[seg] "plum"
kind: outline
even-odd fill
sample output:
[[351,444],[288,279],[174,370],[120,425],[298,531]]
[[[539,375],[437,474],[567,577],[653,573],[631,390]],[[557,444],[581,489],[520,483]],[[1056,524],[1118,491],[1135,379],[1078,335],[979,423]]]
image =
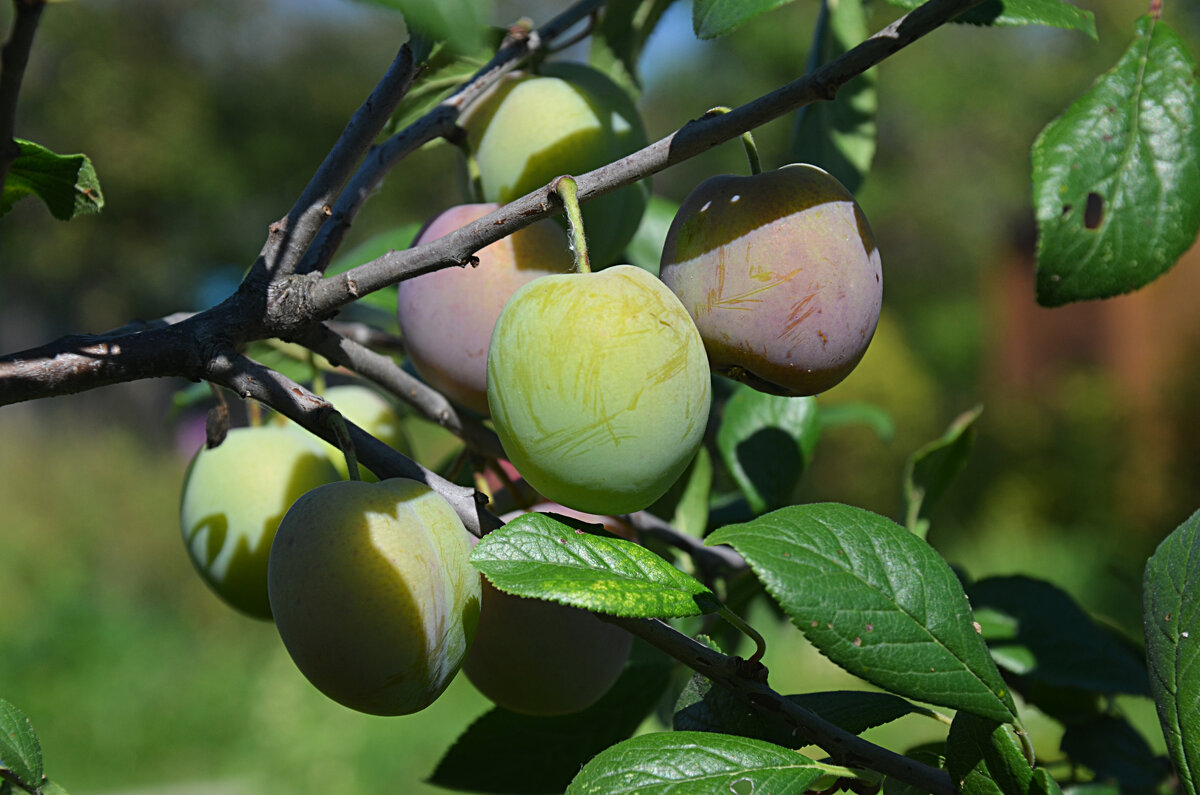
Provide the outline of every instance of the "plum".
[[660,278],[679,297],[699,329],[713,370],[772,394],[795,396],[816,394],[834,386],[853,370],[864,354],[876,328],[883,296],[880,256],[870,226],[853,196],[832,176],[813,165],[795,164],[748,177],[722,175],[704,181],[685,199],[668,232],[661,260]]
[[[486,386],[487,349],[495,322],[506,300],[522,285],[542,276],[570,271],[573,260],[564,231],[552,221],[543,219],[477,251],[478,267],[442,269],[400,282],[398,289],[398,319],[410,361],[424,380],[458,404],[484,415],[488,413]],[[499,208],[498,204],[457,205],[434,217],[419,234],[414,245],[433,241]]]

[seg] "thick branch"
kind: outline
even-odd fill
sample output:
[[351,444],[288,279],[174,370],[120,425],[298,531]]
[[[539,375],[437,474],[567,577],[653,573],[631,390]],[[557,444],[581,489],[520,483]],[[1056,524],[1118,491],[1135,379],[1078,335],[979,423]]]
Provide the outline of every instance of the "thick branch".
[[2,190],[11,165],[21,153],[15,141],[15,127],[16,111],[20,89],[39,20],[45,4],[44,0],[14,0],[14,17],[11,32],[0,53],[0,190]]
[[[333,430],[326,420],[333,408],[327,401],[280,374],[240,354],[224,361],[209,372],[208,380],[228,388],[244,398],[257,400],[286,416],[313,434],[336,446],[337,440]],[[359,460],[381,478],[404,477],[423,482],[449,502],[470,533],[478,536],[500,526],[500,521],[485,510],[482,501],[477,501],[475,490],[459,486],[422,467],[347,420],[346,425]]]
[[600,616],[646,641],[726,689],[757,711],[783,722],[797,732],[802,741],[820,746],[838,764],[871,769],[904,782],[933,795],[955,795],[956,790],[948,774],[874,744],[846,731],[781,695],[755,676],[765,671],[761,667],[720,653],[678,631],[661,620],[623,618]]
[[497,435],[477,420],[460,412],[447,398],[401,368],[389,357],[375,352],[338,334],[322,323],[295,340],[336,364],[341,364],[387,389],[415,408],[422,416],[448,430],[460,438],[475,452],[491,458],[505,457]]
[[[579,201],[584,202],[687,160],[745,132],[817,100],[831,100],[842,85],[983,0],[931,0],[812,73],[724,114],[696,119],[674,133],[626,157],[582,175],[575,175]],[[554,199],[547,185],[433,242],[402,251],[393,251],[373,261],[319,282],[307,310],[318,316],[326,315],[366,294],[412,276],[461,263],[480,248],[538,220],[562,212],[562,205]]]

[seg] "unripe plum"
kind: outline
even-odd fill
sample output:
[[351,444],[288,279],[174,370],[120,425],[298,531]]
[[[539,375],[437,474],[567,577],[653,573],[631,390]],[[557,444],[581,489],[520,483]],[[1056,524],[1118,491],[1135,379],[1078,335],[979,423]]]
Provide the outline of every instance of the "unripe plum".
[[[408,355],[421,378],[455,402],[486,416],[488,412],[486,389],[487,349],[495,323],[505,302],[521,286],[541,276],[569,271],[573,261],[565,232],[551,220],[541,220],[477,251],[479,263],[476,267],[442,269],[400,282],[398,289],[398,319]],[[498,203],[459,205],[439,214],[420,233],[413,246],[435,240],[498,209]]]
[[[398,451],[406,452],[410,446],[394,407],[388,400],[375,390],[359,384],[344,384],[328,388],[323,395],[345,418]],[[345,455],[335,446],[317,439],[326,451],[342,479],[348,477]],[[367,468],[360,467],[363,481],[378,482],[378,477]]]
[[507,457],[532,486],[548,499],[585,512],[614,515],[643,509],[663,494],[685,469],[701,442],[710,408],[710,376],[700,335],[678,299],[656,278],[635,266],[619,265],[600,272],[547,276],[530,283],[511,297],[496,324],[488,355],[488,397],[494,423]]
[[[478,628],[462,669],[477,689],[496,704],[517,713],[548,716],[578,712],[591,706],[610,689],[625,667],[632,645],[632,635],[584,610],[547,601],[505,594],[482,578],[482,604]],[[554,504],[538,504],[529,510],[563,514],[601,525],[618,535],[628,535],[631,529],[611,517],[591,515]],[[523,513],[519,511],[501,517],[507,522]]]
[[791,396],[817,394],[837,384],[858,364],[872,338],[881,309],[882,281],[880,257],[870,226],[853,196],[832,176],[815,166],[795,164],[749,177],[726,175],[707,179],[686,198],[669,230],[661,259],[660,277],[679,297],[699,328],[713,370],[769,393]]
[[[507,203],[565,174],[580,175],[634,152],[647,144],[642,121],[629,95],[602,72],[584,64],[559,62],[542,65],[539,74],[515,73],[505,78],[460,119],[477,162],[485,200]],[[599,267],[616,261],[635,233],[649,198],[647,185],[637,182],[585,203],[582,209],[592,259]]]
[[256,618],[271,619],[267,589],[267,569],[269,552],[279,524],[289,506],[306,491],[339,478],[337,470],[314,439],[284,428],[282,427],[234,428],[219,447],[200,450],[190,463],[184,480],[180,511],[180,522],[183,539],[191,560],[206,583],[228,604]]
[[308,492],[295,503],[281,522],[270,556],[267,584],[276,625],[286,648],[301,672],[325,695],[352,709],[375,715],[411,714],[431,704],[445,689],[459,669],[475,629],[480,607],[480,576],[468,561],[471,545],[467,531],[449,503],[420,482],[395,477],[375,484],[344,480]]

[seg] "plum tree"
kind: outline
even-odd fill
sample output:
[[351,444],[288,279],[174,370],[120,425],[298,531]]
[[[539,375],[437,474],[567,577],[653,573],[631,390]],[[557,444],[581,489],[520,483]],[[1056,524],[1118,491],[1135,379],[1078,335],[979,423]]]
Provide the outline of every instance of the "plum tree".
[[[478,167],[484,199],[506,203],[544,185],[559,175],[584,173],[627,155],[647,144],[641,119],[628,94],[602,72],[582,64],[559,62],[543,65],[538,74],[522,73],[505,78],[465,114],[461,122]],[[638,182],[593,200],[584,209],[593,258],[600,267],[615,262],[635,233],[648,200],[648,186]]]
[[460,667],[476,626],[480,605],[480,576],[468,561],[470,538],[451,506],[424,484],[399,477],[375,483],[340,481],[310,491],[298,499],[282,520],[270,555],[267,581],[271,607],[280,636],[298,668],[323,694],[352,709],[376,715],[412,714],[429,705],[443,692]]
[[[632,646],[632,635],[584,610],[542,600],[524,598],[504,593],[483,579],[481,610],[477,631],[462,669],[474,686],[493,702],[514,712],[536,715],[562,715],[580,711],[592,705],[609,690],[623,670]],[[535,504],[529,511],[558,513],[601,525],[615,534],[629,536],[631,528],[612,517],[597,516],[550,503]],[[519,515],[520,511],[502,516],[507,522]]]
[[[486,416],[488,412],[486,388],[487,349],[494,325],[506,300],[521,286],[541,276],[569,271],[573,262],[564,231],[553,222],[544,219],[478,251],[478,267],[443,269],[401,282],[398,288],[398,321],[412,365],[428,383],[458,403]],[[499,208],[498,203],[459,205],[443,212],[430,221],[414,241],[414,246],[436,239]],[[467,314],[460,310],[465,304],[472,308]]]
[[816,394],[836,385],[858,364],[872,338],[881,309],[882,281],[880,257],[870,226],[853,196],[830,174],[812,165],[797,164],[747,177],[724,175],[705,180],[685,199],[668,232],[661,260],[660,277],[679,297],[699,329],[713,370],[769,393],[793,396]]
[[677,298],[659,280],[635,266],[619,265],[599,272],[548,276],[531,282],[512,296],[497,321],[488,357],[488,399],[495,426],[507,456],[532,486],[548,499],[579,510],[599,514],[621,514],[645,508],[666,491],[693,458],[704,433],[711,399],[709,371],[699,333]]
[[200,576],[224,601],[248,615],[268,620],[272,617],[267,592],[267,567],[270,548],[280,521],[292,503],[306,491],[338,479],[338,472],[316,439],[283,428],[268,426],[230,430],[225,440],[215,448],[202,448],[192,459],[185,475],[180,506],[180,526],[187,551]]

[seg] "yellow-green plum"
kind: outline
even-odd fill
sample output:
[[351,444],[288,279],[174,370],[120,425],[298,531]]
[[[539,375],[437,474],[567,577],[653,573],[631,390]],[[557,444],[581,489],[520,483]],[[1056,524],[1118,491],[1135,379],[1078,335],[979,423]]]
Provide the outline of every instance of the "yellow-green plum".
[[[408,355],[421,378],[455,402],[486,416],[488,410],[486,390],[487,349],[495,323],[505,302],[521,286],[541,276],[571,271],[573,259],[564,230],[551,220],[541,220],[477,251],[479,263],[476,267],[446,268],[403,281],[398,285],[398,319]],[[438,215],[420,233],[413,245],[431,242],[499,208],[497,203],[458,205]]]
[[726,175],[706,179],[685,199],[667,234],[659,276],[679,297],[699,329],[713,370],[769,393],[792,396],[817,394],[839,383],[859,363],[875,331],[881,307],[882,279],[880,256],[870,226],[853,196],[832,176],[813,165],[795,164],[749,177]]
[[[496,589],[484,578],[482,582],[482,606],[477,630],[462,669],[474,686],[494,703],[517,713],[548,716],[578,712],[591,706],[610,689],[623,670],[632,648],[632,635],[586,611],[543,600],[517,597]],[[582,513],[557,504],[537,504],[530,511],[558,513],[599,524],[615,534],[629,536],[631,529],[614,518]],[[506,522],[523,513],[519,511],[502,516]]]
[[308,490],[339,479],[339,474],[314,437],[306,437],[283,427],[233,428],[219,447],[200,450],[190,463],[184,480],[180,511],[180,523],[185,547],[200,576],[224,601],[248,615],[266,620],[271,618],[267,589],[267,569],[269,552],[280,521],[292,503]]
[[407,715],[427,707],[442,693],[459,670],[477,624],[480,606],[480,575],[468,561],[471,545],[468,533],[448,502],[421,483],[395,477],[375,483],[343,481],[316,488],[298,499],[281,522],[270,557],[267,579],[271,605],[279,635],[299,670],[326,696],[352,709],[375,715]]
[[[506,203],[567,174],[578,176],[627,155],[647,145],[642,121],[629,95],[605,74],[585,64],[559,62],[542,65],[539,74],[515,73],[506,78],[468,110],[461,121],[478,166],[484,199]],[[599,267],[616,261],[636,231],[650,194],[647,184],[639,182],[587,202],[582,209],[592,260]]]
[[[409,444],[398,415],[389,400],[372,388],[357,384],[344,384],[328,388],[323,395],[345,418],[398,451],[405,452],[409,449]],[[337,447],[317,438],[343,479],[348,476],[345,456]],[[378,481],[378,477],[365,467],[360,467],[362,479],[373,482]],[[291,425],[295,429],[303,433],[297,426]]]
[[548,276],[527,284],[511,297],[496,324],[488,355],[488,397],[493,421],[507,457],[532,487],[548,499],[585,512],[610,515],[642,510],[664,493],[683,471],[700,445],[710,406],[710,376],[701,338],[680,302],[657,278],[634,266],[618,265],[599,272]]

